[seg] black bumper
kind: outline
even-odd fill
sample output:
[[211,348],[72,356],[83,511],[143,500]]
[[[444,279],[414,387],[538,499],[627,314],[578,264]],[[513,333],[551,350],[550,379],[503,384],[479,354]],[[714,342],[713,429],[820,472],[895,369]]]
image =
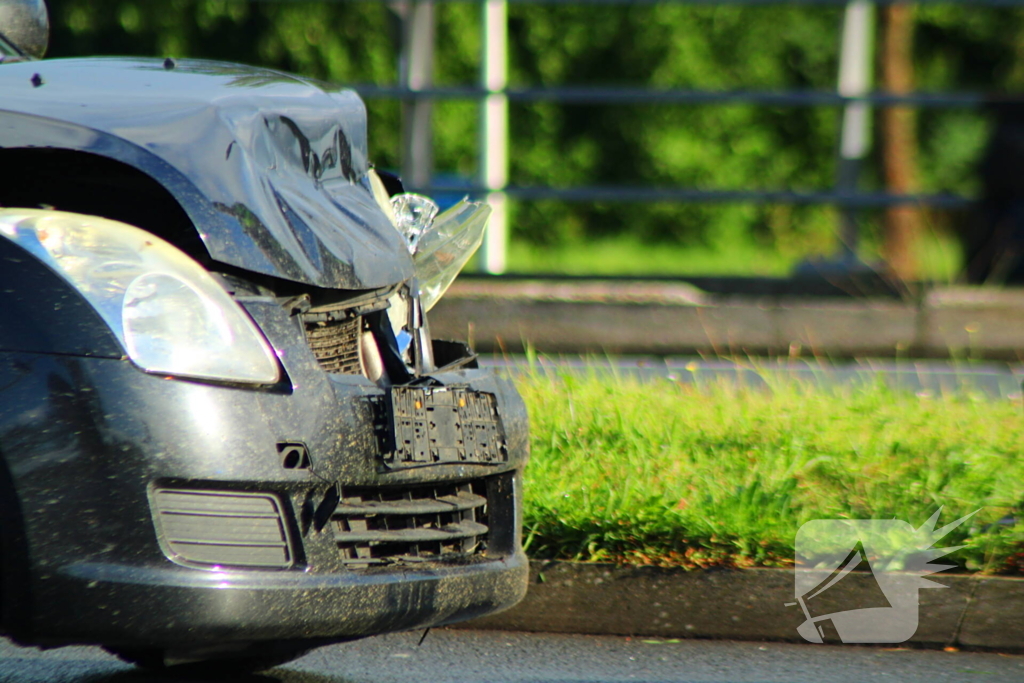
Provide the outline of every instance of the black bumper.
[[178,567],[143,569],[86,562],[70,566],[47,587],[48,602],[61,599],[66,608],[50,614],[36,640],[44,642],[92,642],[125,647],[141,644],[177,645],[285,640],[346,640],[375,634],[456,622],[488,614],[518,602],[525,595],[528,564],[521,553],[502,559],[449,567],[392,569],[378,573],[313,575],[301,572],[203,571]]
[[[143,373],[124,360],[9,352],[0,354],[0,453],[2,457],[3,629],[21,642],[43,644],[94,643],[126,647],[184,645],[203,642],[314,641],[340,640],[467,619],[514,605],[526,591],[527,565],[521,549],[520,475],[528,454],[525,408],[511,384],[473,369],[435,376],[436,382],[494,394],[507,437],[508,459],[500,463],[456,463],[391,471],[382,464],[379,405],[382,390],[358,377],[328,376],[306,358],[282,358],[291,381],[288,390],[260,391],[161,378]],[[329,528],[313,519],[331,490],[409,487],[502,481],[503,501],[492,501],[489,522],[492,542],[484,552],[448,560],[363,567],[345,564]],[[279,501],[291,549],[289,565],[280,569],[197,566],[175,556],[159,533],[150,499],[158,487],[269,494]],[[301,443],[308,449],[309,469],[283,467],[280,444]]]

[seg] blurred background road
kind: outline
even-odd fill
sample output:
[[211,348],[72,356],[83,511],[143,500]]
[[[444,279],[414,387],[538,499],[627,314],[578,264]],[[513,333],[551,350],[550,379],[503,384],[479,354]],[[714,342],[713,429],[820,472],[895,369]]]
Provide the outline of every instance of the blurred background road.
[[996,361],[980,362],[909,359],[905,360],[871,359],[848,361],[765,359],[730,360],[693,357],[601,356],[563,355],[530,360],[525,356],[484,355],[480,365],[512,374],[533,373],[554,377],[563,374],[582,376],[592,375],[650,381],[661,379],[699,387],[725,386],[768,391],[774,386],[794,384],[816,389],[854,389],[883,384],[893,391],[913,393],[920,398],[960,397],[973,395],[990,399],[1021,399],[1024,366]]

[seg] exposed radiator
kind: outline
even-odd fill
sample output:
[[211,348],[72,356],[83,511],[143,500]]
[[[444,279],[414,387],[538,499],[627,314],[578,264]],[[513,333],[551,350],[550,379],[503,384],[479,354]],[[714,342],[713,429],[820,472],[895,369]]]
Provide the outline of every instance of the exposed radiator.
[[310,348],[321,366],[326,372],[345,374],[361,374],[360,349],[360,336],[362,328],[362,318],[357,316],[346,320],[336,320],[313,322],[305,322],[306,337]]

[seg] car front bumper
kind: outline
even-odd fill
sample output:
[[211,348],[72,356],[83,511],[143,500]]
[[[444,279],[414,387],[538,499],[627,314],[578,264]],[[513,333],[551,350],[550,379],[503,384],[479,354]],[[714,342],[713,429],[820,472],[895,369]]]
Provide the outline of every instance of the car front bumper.
[[[118,647],[172,647],[205,642],[330,641],[465,620],[514,605],[526,592],[527,564],[521,548],[521,472],[528,454],[525,407],[511,384],[479,369],[434,375],[431,382],[494,394],[506,434],[508,457],[503,463],[458,463],[393,470],[382,466],[379,403],[384,391],[359,377],[327,375],[303,357],[281,359],[291,381],[288,390],[254,390],[185,381],[145,374],[124,360],[9,352],[0,353],[0,432],[4,583],[2,606],[5,630],[21,642],[47,645],[95,643]],[[484,552],[432,561],[354,567],[343,560],[330,524],[315,518],[332,491],[361,490],[393,490],[467,482],[501,493],[488,501],[489,544]],[[276,569],[194,564],[174,554],[161,534],[152,503],[153,491],[164,488],[269,495],[278,501],[290,548],[288,565]],[[308,468],[284,468],[280,445],[297,443],[308,449]]]
[[150,568],[83,562],[68,566],[45,587],[45,603],[65,606],[56,612],[48,610],[38,626],[46,630],[31,640],[44,643],[95,642],[110,646],[163,645],[299,640],[345,640],[376,634],[456,622],[488,614],[516,603],[525,595],[528,564],[520,552],[505,558],[449,567],[389,569],[378,573],[338,573],[318,575],[301,572],[203,571],[180,567]]

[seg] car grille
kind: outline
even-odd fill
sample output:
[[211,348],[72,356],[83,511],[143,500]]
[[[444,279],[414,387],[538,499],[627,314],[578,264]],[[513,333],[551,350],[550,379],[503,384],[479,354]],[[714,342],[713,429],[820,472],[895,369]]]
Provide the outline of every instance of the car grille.
[[330,373],[351,374],[361,374],[360,351],[360,334],[362,330],[362,317],[356,317],[345,320],[334,320],[311,322],[305,322],[306,336],[309,346],[323,370]]
[[344,489],[341,500],[331,519],[335,537],[344,563],[355,567],[407,562],[444,561],[483,553],[487,546],[488,528],[487,524],[488,510],[485,480],[477,480],[469,482],[381,489]]
[[157,531],[173,559],[192,564],[220,566],[286,568],[292,565],[292,556],[279,501],[273,495],[240,492],[158,489],[152,495]]

